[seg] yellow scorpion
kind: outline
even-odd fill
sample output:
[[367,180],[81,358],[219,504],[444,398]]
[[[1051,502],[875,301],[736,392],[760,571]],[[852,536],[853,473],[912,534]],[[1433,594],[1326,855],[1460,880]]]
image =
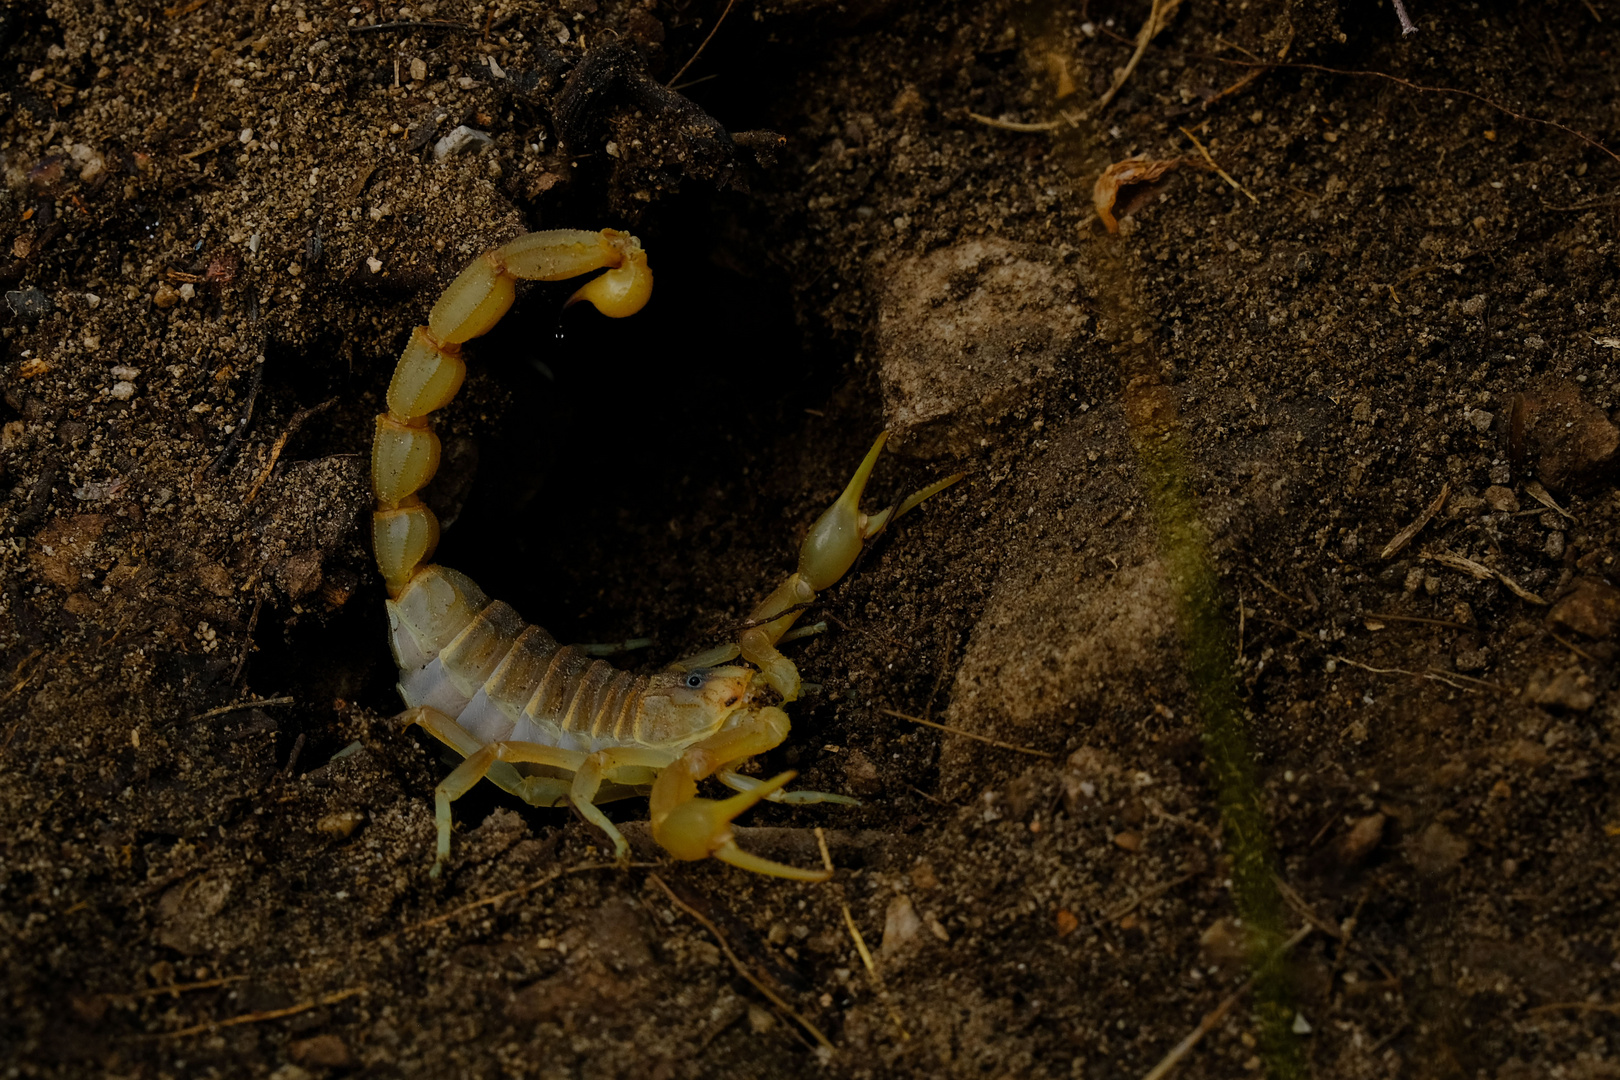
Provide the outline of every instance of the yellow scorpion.
[[[793,802],[855,802],[841,795],[783,790],[793,771],[759,782],[736,771],[748,759],[782,744],[791,727],[782,706],[799,697],[801,677],[779,648],[807,605],[850,570],[866,540],[960,476],[949,477],[872,516],[860,512],[858,502],[888,435],[879,436],[840,498],[812,526],[799,554],[798,569],[755,608],[739,638],[649,676],[620,672],[580,646],[560,646],[545,630],[525,623],[511,606],[492,600],[464,574],[429,562],[438,541],[438,521],[416,495],[436,473],[441,449],[428,417],[453,399],[466,376],[461,344],[488,332],[513,305],[516,279],[557,281],[608,268],[573,295],[613,318],[635,314],[650,298],[653,277],[638,239],[616,231],[554,230],[523,235],[477,258],[447,287],[404,349],[386,393],[387,411],[376,420],[372,460],[374,552],[389,595],[387,610],[406,727],[417,724],[465,758],[435,789],[436,877],[450,850],[451,803],[484,778],[533,806],[572,805],[612,841],[618,861],[628,861],[629,844],[597,804],[647,794],[653,838],[677,860],[716,859],[763,874],[814,882],[831,873],[783,865],[740,849],[730,822],[760,799]],[[697,797],[697,783],[711,775],[740,794],[722,801]]]

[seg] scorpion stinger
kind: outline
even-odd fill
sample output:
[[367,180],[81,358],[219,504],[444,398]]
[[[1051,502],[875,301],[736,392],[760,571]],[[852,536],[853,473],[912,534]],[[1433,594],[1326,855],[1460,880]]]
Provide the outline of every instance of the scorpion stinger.
[[[618,860],[627,861],[630,847],[599,803],[647,794],[654,840],[679,860],[713,857],[755,872],[799,880],[823,880],[831,871],[792,868],[745,852],[736,845],[730,822],[758,801],[854,802],[843,795],[782,791],[792,772],[761,782],[737,772],[749,759],[783,743],[791,725],[782,707],[800,693],[798,670],[777,648],[807,603],[849,571],[865,542],[901,514],[960,477],[949,478],[911,496],[895,514],[861,515],[858,501],[887,436],[880,436],[843,495],[814,525],[800,552],[799,569],[759,607],[741,638],[646,676],[620,672],[582,646],[563,646],[455,570],[430,563],[439,524],[417,494],[435,474],[441,453],[429,416],[452,400],[466,377],[461,345],[489,331],[514,302],[516,279],[559,280],[606,269],[574,295],[613,317],[632,315],[650,298],[653,277],[638,239],[623,232],[560,230],[523,235],[477,258],[449,285],[407,343],[387,391],[387,411],[376,420],[372,462],[374,552],[388,591],[387,611],[406,724],[419,726],[464,759],[435,789],[436,875],[449,857],[453,801],[484,779],[535,806],[570,805],[611,840]],[[720,801],[698,797],[697,784],[711,776],[742,793]]]

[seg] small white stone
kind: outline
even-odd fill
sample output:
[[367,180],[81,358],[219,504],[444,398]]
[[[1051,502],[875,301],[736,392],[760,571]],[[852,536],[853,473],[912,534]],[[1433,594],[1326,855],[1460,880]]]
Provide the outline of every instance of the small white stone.
[[188,282],[181,285],[179,292],[182,299],[187,300],[194,298],[195,294],[195,289],[194,284]]
[[133,383],[129,381],[118,381],[113,386],[110,392],[112,397],[118,400],[129,400],[134,394],[136,389]]
[[366,263],[371,273],[375,274],[381,271],[383,264],[381,260],[374,256],[367,259]]
[[116,365],[111,368],[110,373],[116,380],[131,381],[138,377],[140,373],[140,369],[126,365]]
[[1306,1035],[1312,1032],[1312,1027],[1306,1020],[1301,1013],[1296,1012],[1292,1024],[1291,1030],[1298,1035]]
[[411,60],[409,66],[410,72],[410,76],[413,81],[424,81],[427,76],[427,67],[425,61],[418,57]]
[[441,162],[450,156],[465,152],[478,152],[493,145],[493,140],[489,134],[461,124],[435,143],[435,155]]
[[242,129],[238,137],[239,142],[245,145],[251,142],[254,137],[254,131],[250,126]]

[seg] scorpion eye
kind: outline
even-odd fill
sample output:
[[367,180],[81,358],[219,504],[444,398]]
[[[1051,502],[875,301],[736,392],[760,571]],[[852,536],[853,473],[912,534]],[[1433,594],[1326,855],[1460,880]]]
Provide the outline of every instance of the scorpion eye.
[[705,674],[701,671],[692,671],[686,677],[684,681],[685,686],[691,689],[697,689],[703,687],[705,680]]

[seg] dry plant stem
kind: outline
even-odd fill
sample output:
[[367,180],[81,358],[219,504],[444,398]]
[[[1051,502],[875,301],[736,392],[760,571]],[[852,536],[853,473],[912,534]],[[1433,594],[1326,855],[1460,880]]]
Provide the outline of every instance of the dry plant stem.
[[295,698],[290,696],[271,698],[251,699],[228,705],[218,707],[189,718],[187,722],[192,723],[198,722],[245,709],[272,706],[290,705],[295,703]]
[[1393,621],[1437,626],[1467,631],[1473,629],[1462,623],[1449,620],[1380,612],[1363,612],[1364,619]]
[[1526,601],[1541,606],[1548,606],[1549,602],[1521,586],[1509,575],[1462,556],[1451,553],[1426,553],[1422,555],[1423,560],[1436,562],[1447,567],[1465,572],[1480,580],[1498,580],[1517,596]]
[[1259,200],[1219,166],[1214,160],[1206,148],[1188,128],[1179,128],[1193,143],[1213,171],[1233,188],[1248,197],[1252,203],[1258,204]]
[[709,33],[696,51],[669,81],[666,85],[672,87],[678,82],[681,77],[699,57],[718,31],[734,4],[736,0],[727,0],[727,4],[715,22]]
[[182,993],[213,988],[244,980],[250,977],[246,973],[209,979],[190,983],[176,984],[147,988],[127,994],[108,994],[108,998],[131,1001],[170,994],[177,996]]
[[1578,657],[1592,663],[1602,663],[1595,657],[1572,642],[1555,633],[1548,631],[1548,635],[1561,645],[1568,649]]
[[1219,62],[1240,66],[1262,66],[1317,71],[1329,74],[1357,77],[1372,77],[1381,78],[1418,92],[1456,95],[1477,101],[1515,120],[1553,128],[1572,136],[1620,164],[1620,155],[1603,143],[1583,132],[1558,122],[1519,112],[1481,94],[1457,88],[1421,84],[1380,71],[1330,68],[1324,65],[1295,63],[1291,64],[1266,64],[1262,61],[1243,61],[1222,57],[1210,57]]
[[323,1006],[333,1004],[365,992],[365,987],[354,987],[287,1007],[244,1014],[221,1021],[205,1022],[170,1032],[159,1033],[145,1038],[179,1038],[213,1031],[229,1027],[272,1020],[302,1013]]
[[1005,742],[925,719],[885,708],[879,712],[925,726],[1008,750],[1028,755],[1051,759],[1056,755],[1031,748]]
[[[1198,1026],[1164,1057],[1154,1068],[1144,1075],[1143,1080],[1164,1080],[1204,1037],[1221,1023],[1256,981],[1253,975],[1202,1019]],[[1278,950],[1280,954],[1289,952],[1317,928],[1307,924],[1281,945]]]
[[1061,127],[1061,121],[1052,121],[1033,123],[1025,123],[1001,120],[982,114],[970,111],[967,115],[972,119],[986,126],[999,129],[1024,133],[1037,133],[1054,131]]
[[[586,864],[555,870],[528,884],[500,892],[460,906],[440,915],[391,932],[375,940],[372,944],[380,944],[402,934],[443,924],[470,912],[527,894],[564,876],[601,870],[618,870],[624,868],[616,862]],[[628,868],[649,868],[658,865],[654,863],[631,863]]]
[[207,4],[210,0],[190,0],[187,4],[174,6],[164,9],[164,15],[169,18],[177,18],[198,10]]
[[1449,495],[1450,487],[1448,482],[1443,485],[1438,496],[1420,516],[1395,536],[1380,552],[1379,559],[1384,560],[1391,558],[1407,546],[1411,541],[1443,507]]
[[1201,105],[1202,109],[1206,112],[1224,99],[1241,91],[1266,72],[1265,68],[1257,68],[1242,77],[1231,85],[1220,91]]
[[[889,1015],[903,1041],[909,1041],[911,1036],[904,1026],[898,1013],[888,998],[888,991],[873,959],[869,949],[853,918],[852,912],[843,894],[841,886],[836,886],[846,926],[866,969],[873,987],[884,1002]],[[824,830],[818,826],[815,832],[824,864],[829,874],[835,872]]]
[[267,463],[243,500],[243,506],[254,500],[264,484],[269,478],[287,442],[303,423],[311,417],[324,411],[337,402],[335,397],[321,404],[298,412],[290,419],[286,428],[278,437],[273,446]]
[[1143,904],[1158,897],[1204,873],[1206,868],[1201,868],[1185,874],[1180,877],[1148,889],[1112,910],[1102,916],[1102,922],[1116,922]]
[[1539,481],[1532,480],[1525,485],[1526,493],[1547,508],[1573,522],[1575,518],[1572,514],[1562,508]]
[[[1499,685],[1453,672],[1441,672],[1434,669],[1419,671],[1401,668],[1379,668],[1335,654],[1328,659],[1376,674],[1391,675],[1402,675],[1422,678],[1443,683],[1455,689],[1475,692],[1479,689],[1486,689],[1500,693],[1508,693],[1507,688]],[[1475,686],[1463,685],[1453,681],[1459,679]],[[1311,640],[1308,635],[1302,635],[1306,641]]]
[[742,976],[783,1014],[797,1023],[823,1047],[830,1051],[836,1049],[818,1027],[791,1007],[759,979],[735,954],[724,936],[715,924],[679,898],[657,873],[647,875],[666,895],[675,906],[696,920],[714,937],[722,951],[738,973]]
[[1109,89],[1098,102],[1092,113],[1099,114],[1106,109],[1137,67],[1153,37],[1162,29],[1171,12],[1180,4],[1181,0],[1153,0],[1149,15],[1138,34],[1135,51]]
[[1321,932],[1336,940],[1344,940],[1344,935],[1340,928],[1317,915],[1300,895],[1280,877],[1276,877],[1276,882],[1280,893],[1287,904],[1309,923]]

